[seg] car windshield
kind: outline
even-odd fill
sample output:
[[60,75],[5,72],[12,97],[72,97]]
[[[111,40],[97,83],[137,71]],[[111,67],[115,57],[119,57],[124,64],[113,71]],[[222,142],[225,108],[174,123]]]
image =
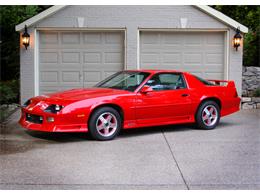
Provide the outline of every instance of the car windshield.
[[136,90],[144,80],[148,77],[150,73],[144,72],[125,71],[121,72],[119,72],[111,76],[97,84],[95,87],[106,88],[110,88],[122,90],[132,91],[132,92]]

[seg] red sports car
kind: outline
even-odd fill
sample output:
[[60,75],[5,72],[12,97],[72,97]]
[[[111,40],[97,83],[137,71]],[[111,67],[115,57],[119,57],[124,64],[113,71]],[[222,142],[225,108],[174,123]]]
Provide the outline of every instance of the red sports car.
[[184,123],[196,123],[199,128],[204,129],[212,129],[216,127],[221,117],[238,111],[240,106],[240,101],[233,81],[211,80],[205,80],[186,72],[163,70],[139,70],[137,71],[124,71],[116,73],[98,84],[93,88],[74,89],[66,91],[43,95],[31,98],[23,104],[21,117],[19,122],[25,128],[32,130],[51,132],[90,132],[93,138],[100,140],[108,140],[112,139],[123,129],[173,124]]

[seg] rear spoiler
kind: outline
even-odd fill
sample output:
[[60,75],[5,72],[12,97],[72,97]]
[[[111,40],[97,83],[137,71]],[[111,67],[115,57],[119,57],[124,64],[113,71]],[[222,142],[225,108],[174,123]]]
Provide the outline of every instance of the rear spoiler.
[[234,81],[222,80],[207,80],[210,82],[214,84],[215,85],[223,86],[235,88],[235,85]]

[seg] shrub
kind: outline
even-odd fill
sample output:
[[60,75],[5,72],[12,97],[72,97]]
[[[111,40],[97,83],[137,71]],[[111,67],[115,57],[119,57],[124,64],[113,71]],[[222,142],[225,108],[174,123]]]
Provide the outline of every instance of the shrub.
[[19,101],[19,81],[17,80],[13,80],[9,81],[4,81],[0,82],[0,103],[1,105],[4,104],[18,103]]
[[255,90],[253,94],[255,98],[256,97],[260,97],[260,88],[259,88]]

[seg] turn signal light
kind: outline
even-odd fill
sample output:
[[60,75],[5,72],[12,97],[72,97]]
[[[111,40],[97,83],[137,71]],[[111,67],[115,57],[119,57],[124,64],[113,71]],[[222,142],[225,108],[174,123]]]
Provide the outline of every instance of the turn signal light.
[[47,117],[47,121],[50,122],[54,122],[54,117]]

